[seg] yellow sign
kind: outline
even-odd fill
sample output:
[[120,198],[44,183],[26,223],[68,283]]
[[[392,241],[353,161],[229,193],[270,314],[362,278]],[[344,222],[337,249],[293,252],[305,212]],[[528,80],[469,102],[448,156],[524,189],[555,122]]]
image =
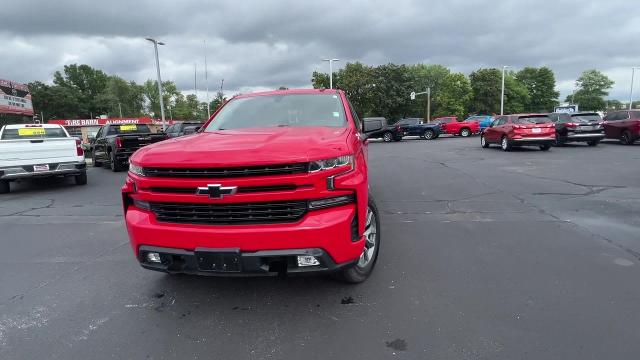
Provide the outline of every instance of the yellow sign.
[[120,125],[120,131],[136,131],[137,129],[137,125],[133,124],[128,124],[130,125]]
[[21,136],[28,136],[45,135],[45,129],[43,128],[19,128],[18,131],[18,135]]

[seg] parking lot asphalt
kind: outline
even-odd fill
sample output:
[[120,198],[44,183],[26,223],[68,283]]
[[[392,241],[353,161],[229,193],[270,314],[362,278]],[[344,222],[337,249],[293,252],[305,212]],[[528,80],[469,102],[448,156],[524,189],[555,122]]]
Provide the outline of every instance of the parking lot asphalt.
[[76,186],[70,181],[16,183],[9,195],[0,195],[0,359],[199,359],[327,359],[631,359],[640,354],[640,217],[640,146],[623,146],[613,142],[593,148],[579,145],[543,152],[536,149],[517,149],[506,154],[497,148],[480,149],[478,137],[404,141],[397,143],[372,142],[369,147],[371,187],[382,214],[382,247],[374,275],[362,285],[348,285],[323,277],[257,278],[208,278],[166,275],[141,269],[133,257],[124,228],[119,190],[126,174],[90,168],[88,186]]

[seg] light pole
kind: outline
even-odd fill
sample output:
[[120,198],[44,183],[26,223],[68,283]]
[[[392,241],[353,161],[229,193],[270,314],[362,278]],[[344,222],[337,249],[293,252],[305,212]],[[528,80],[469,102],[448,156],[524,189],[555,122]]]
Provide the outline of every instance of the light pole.
[[501,98],[501,102],[500,115],[504,115],[504,103],[505,83],[505,70],[510,66],[503,66],[502,69],[502,83]]
[[155,58],[156,62],[157,74],[157,78],[159,97],[161,115],[162,123],[162,128],[164,132],[166,130],[166,126],[164,109],[163,96],[161,76],[160,69],[158,53],[158,45],[166,45],[162,42],[160,42],[152,38],[145,38],[154,44]]
[[333,74],[332,67],[332,63],[335,62],[340,61],[340,59],[322,59],[322,61],[328,61],[329,63],[329,71],[330,89],[332,89],[332,78]]
[[635,69],[640,69],[640,67],[632,67],[631,86],[630,95],[629,110],[632,110],[632,103],[633,93],[634,81],[634,77]]
[[211,115],[210,110],[209,87],[208,78],[207,57],[207,51],[206,40],[203,40],[204,44],[204,49],[205,53],[204,53],[205,73],[206,93],[206,101],[207,107],[208,119]]

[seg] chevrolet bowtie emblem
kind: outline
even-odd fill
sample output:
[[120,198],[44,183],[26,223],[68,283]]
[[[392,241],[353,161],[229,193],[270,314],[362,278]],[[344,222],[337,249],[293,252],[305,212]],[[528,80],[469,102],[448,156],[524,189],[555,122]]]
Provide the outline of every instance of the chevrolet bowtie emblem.
[[235,194],[237,190],[237,186],[224,187],[220,184],[209,184],[205,187],[198,187],[195,195],[207,195],[213,199],[220,199],[227,195],[231,195]]

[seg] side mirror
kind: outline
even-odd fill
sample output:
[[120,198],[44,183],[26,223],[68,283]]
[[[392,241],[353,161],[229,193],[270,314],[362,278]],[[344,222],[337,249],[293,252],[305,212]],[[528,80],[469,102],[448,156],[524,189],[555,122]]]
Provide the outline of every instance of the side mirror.
[[382,129],[382,122],[380,121],[373,121],[369,122],[364,122],[363,127],[363,132],[366,134],[372,132],[377,131]]
[[88,136],[88,140],[90,144],[91,144],[95,143],[96,139],[94,136],[90,136],[89,138]]

